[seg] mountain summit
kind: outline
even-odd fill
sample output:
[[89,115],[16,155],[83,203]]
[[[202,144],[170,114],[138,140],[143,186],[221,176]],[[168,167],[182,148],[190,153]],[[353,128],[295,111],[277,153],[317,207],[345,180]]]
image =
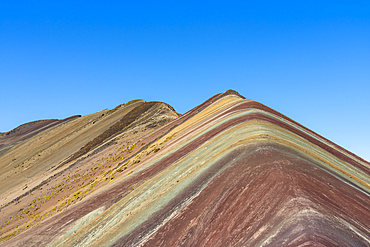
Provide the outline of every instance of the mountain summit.
[[0,191],[1,195],[0,246],[370,246],[370,163],[344,149],[278,112],[260,103],[245,98],[235,91],[229,90],[216,95],[181,116],[170,105],[160,102],[130,101],[111,110],[105,110],[86,116],[75,116],[62,120],[45,120],[25,124],[0,136]]

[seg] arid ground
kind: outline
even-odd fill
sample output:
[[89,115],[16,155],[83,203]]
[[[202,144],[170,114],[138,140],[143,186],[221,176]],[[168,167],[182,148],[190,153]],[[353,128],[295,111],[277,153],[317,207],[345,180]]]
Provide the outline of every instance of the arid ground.
[[278,112],[258,102],[244,98],[235,91],[229,90],[214,96],[182,115],[165,103],[134,100],[110,110],[105,110],[86,116],[75,116],[62,120],[45,120],[28,123],[0,135],[0,246],[226,246],[370,246],[370,163],[353,154]]

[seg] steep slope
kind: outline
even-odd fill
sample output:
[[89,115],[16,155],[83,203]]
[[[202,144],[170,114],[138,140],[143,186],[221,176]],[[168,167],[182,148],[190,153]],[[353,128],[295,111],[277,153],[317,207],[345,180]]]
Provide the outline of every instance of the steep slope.
[[[83,160],[100,152],[104,153],[111,146],[115,146],[119,143],[129,143],[135,140],[179,116],[169,105],[158,102],[148,102],[137,100],[119,106],[112,110],[105,110],[87,116],[76,118],[71,118],[67,121],[51,120],[41,122],[45,125],[34,128],[35,124],[24,124],[29,127],[15,132],[20,136],[17,143],[0,157],[0,169],[1,217],[0,221],[1,227],[0,231],[2,240],[10,238],[37,224],[45,218],[53,215],[58,212],[50,210],[51,205],[63,204],[63,211],[74,203],[66,201],[68,196],[78,189],[78,182],[87,183],[91,180],[88,175],[86,164]],[[77,172],[75,168],[86,173],[84,177]],[[106,171],[108,167],[99,167],[99,172]],[[2,137],[12,137],[13,133]],[[30,219],[33,223],[27,224]],[[26,134],[28,138],[23,138]],[[92,190],[84,194],[89,194]]]
[[[17,227],[14,218],[1,230],[3,242],[2,246],[226,246],[370,246],[370,163],[360,158],[281,114],[257,102],[246,99],[235,91],[229,90],[222,94],[218,94],[181,116],[176,115],[168,105],[165,113],[157,111],[157,123],[164,116],[165,121],[159,129],[139,133],[138,128],[145,129],[149,126],[146,121],[154,117],[141,113],[130,126],[136,126],[130,131],[123,128],[118,136],[112,139],[110,134],[101,146],[95,145],[81,156],[75,151],[70,163],[59,162],[59,168],[54,171],[55,176],[29,195],[30,198],[41,198],[34,207],[40,207],[42,212],[38,213],[21,202],[1,207],[7,216],[16,216],[25,222]],[[31,218],[27,210],[34,213]]]

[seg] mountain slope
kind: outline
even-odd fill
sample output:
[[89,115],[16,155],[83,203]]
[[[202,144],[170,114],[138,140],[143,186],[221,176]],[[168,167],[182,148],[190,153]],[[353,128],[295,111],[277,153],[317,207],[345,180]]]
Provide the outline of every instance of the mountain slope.
[[[50,169],[44,176],[39,172],[35,173],[35,182],[48,177],[29,194],[2,207],[2,213],[11,218],[1,230],[3,246],[184,246],[370,246],[370,164],[362,159],[279,113],[257,102],[246,99],[235,91],[229,90],[222,94],[218,94],[181,116],[174,112],[172,108],[162,103],[153,103],[153,107],[141,101],[135,102],[139,114],[129,111],[119,121],[106,123],[104,128],[99,128],[99,134],[89,136],[90,141],[79,142],[79,146],[61,156],[62,150],[54,150],[51,154],[53,162],[44,167]],[[10,186],[3,194],[14,196],[23,188]],[[118,131],[110,135],[112,128]]]
[[[38,217],[47,213],[48,217],[56,213],[48,208],[63,197],[68,195],[76,190],[77,180],[82,183],[91,181],[86,175],[87,163],[82,161],[95,153],[106,152],[109,146],[114,146],[118,143],[128,143],[153,130],[179,116],[168,104],[138,100],[119,106],[112,110],[104,110],[97,113],[67,121],[50,120],[58,123],[48,128],[40,128],[36,134],[23,140],[0,156],[0,174],[1,212],[4,217],[1,218],[1,237],[5,239],[18,234],[33,225],[26,224],[27,220],[33,219],[36,225],[44,216]],[[76,172],[76,166],[85,171],[85,177],[78,176]],[[63,210],[69,207],[70,203],[63,205]],[[99,171],[107,170],[107,167],[101,167]],[[2,136],[11,138],[13,134]],[[77,175],[79,179],[70,179],[70,177],[76,178]],[[28,133],[26,128],[24,132]]]

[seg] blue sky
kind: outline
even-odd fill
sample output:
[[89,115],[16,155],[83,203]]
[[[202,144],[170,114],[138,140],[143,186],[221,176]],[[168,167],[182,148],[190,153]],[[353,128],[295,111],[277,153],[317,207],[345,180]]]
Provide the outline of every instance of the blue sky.
[[367,160],[370,160],[370,99],[370,1],[364,1],[288,1],[76,1],[0,1],[0,132],[5,132],[23,123],[39,119],[62,118],[77,114],[85,115],[138,98],[148,101],[155,100],[171,104],[178,112],[183,113],[201,103],[215,94],[231,88],[248,98],[258,101],[282,113]]

